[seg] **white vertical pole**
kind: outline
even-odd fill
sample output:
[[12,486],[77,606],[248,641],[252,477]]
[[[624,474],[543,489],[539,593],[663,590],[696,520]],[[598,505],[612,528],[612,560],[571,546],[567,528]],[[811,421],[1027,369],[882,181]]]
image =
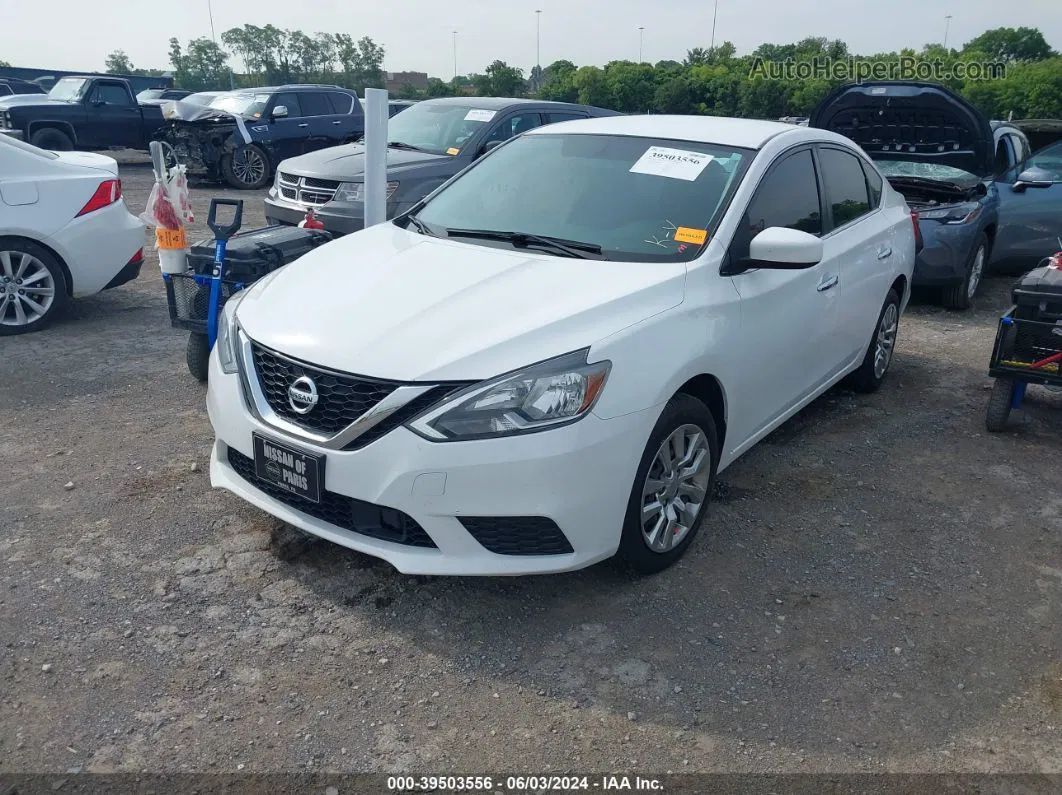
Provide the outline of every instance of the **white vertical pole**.
[[387,143],[388,113],[388,94],[387,90],[365,88],[365,189],[364,222],[365,228],[386,221]]

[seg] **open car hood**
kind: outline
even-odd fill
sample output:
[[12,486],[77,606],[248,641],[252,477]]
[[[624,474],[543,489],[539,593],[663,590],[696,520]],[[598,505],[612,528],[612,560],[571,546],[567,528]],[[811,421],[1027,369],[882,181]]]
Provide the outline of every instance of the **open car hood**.
[[169,100],[162,103],[162,116],[169,121],[202,122],[224,122],[235,123],[236,117],[229,112],[210,107],[178,100]]
[[994,160],[993,134],[989,120],[962,97],[942,86],[915,82],[896,81],[845,85],[834,90],[813,110],[808,126],[832,131],[850,138],[874,160],[893,160],[938,164],[960,169],[980,177],[992,175]]

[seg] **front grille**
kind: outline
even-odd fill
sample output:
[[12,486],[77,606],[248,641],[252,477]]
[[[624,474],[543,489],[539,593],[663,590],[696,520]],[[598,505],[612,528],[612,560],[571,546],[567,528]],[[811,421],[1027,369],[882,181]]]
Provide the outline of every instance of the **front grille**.
[[279,172],[280,194],[286,199],[310,206],[320,206],[333,200],[336,191],[341,183],[337,181],[307,177],[303,177],[283,172]]
[[[394,391],[401,383],[373,379],[327,371],[277,354],[264,347],[252,343],[255,372],[270,408],[281,417],[311,431],[331,435],[337,434]],[[308,414],[298,415],[288,403],[288,390],[292,383],[303,375],[312,378],[318,391],[318,403]]]
[[571,544],[553,520],[543,517],[458,517],[465,529],[485,548],[497,554],[519,556],[570,554],[574,552]]
[[230,447],[227,458],[230,465],[239,476],[259,490],[276,500],[300,512],[345,530],[380,540],[421,548],[437,548],[434,542],[415,520],[401,511],[372,504],[327,491],[322,491],[320,503],[312,503],[259,479],[256,474],[253,460]]

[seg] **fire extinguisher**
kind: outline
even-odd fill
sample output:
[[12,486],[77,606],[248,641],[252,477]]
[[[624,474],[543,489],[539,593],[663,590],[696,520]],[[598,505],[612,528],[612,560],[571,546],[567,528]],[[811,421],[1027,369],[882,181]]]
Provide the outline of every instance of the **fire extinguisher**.
[[317,219],[316,214],[313,208],[308,208],[305,217],[298,225],[301,228],[320,230],[326,229],[324,223]]

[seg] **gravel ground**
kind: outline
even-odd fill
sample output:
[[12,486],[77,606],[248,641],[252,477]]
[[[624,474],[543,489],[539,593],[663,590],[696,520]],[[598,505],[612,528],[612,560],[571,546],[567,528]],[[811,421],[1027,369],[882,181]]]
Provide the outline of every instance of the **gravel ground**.
[[[1010,278],[990,279],[974,311],[959,315],[916,304],[903,319],[898,356],[886,387],[871,397],[834,389],[725,472],[704,532],[678,567],[653,579],[633,580],[606,566],[552,578],[461,580],[405,577],[373,559],[293,534],[269,517],[208,485],[207,460],[211,438],[202,388],[184,369],[185,335],[170,328],[156,262],[151,256],[139,281],[75,304],[68,316],[46,331],[0,341],[1,452],[10,463],[0,494],[0,772],[127,771],[543,772],[569,770],[781,772],[928,771],[1062,772],[1062,490],[1062,466],[1053,461],[1062,427],[1062,397],[1037,388],[1008,434],[985,434],[986,370],[997,316],[1007,301]],[[150,169],[136,157],[122,159],[127,202],[139,213],[151,183]],[[245,227],[262,224],[260,195],[240,194],[248,201]],[[196,217],[204,220],[211,189],[194,190]]]

